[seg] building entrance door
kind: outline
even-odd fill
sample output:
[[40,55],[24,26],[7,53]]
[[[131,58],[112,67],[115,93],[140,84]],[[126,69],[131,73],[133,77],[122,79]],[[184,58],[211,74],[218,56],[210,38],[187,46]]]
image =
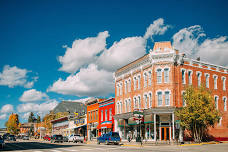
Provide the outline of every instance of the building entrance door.
[[161,127],[161,140],[168,141],[166,140],[170,140],[170,128],[168,127]]

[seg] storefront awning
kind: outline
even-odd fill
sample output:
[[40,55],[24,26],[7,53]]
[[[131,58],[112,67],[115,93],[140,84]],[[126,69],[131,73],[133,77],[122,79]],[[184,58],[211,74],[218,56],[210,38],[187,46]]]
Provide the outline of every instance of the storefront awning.
[[82,125],[80,125],[73,128],[76,129],[87,125],[88,124],[84,124]]

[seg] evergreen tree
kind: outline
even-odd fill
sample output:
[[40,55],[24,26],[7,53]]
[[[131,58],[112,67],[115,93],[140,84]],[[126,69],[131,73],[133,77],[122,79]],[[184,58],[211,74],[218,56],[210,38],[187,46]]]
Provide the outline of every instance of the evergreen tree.
[[28,123],[30,123],[34,122],[34,117],[35,119],[33,112],[30,112],[30,114],[28,118]]
[[40,123],[41,121],[41,119],[39,115],[37,115],[37,123]]

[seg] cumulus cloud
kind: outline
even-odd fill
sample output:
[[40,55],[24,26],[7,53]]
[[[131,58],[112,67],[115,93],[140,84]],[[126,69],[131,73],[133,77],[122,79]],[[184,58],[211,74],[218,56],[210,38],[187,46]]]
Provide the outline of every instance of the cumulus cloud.
[[13,105],[9,104],[4,105],[1,109],[1,113],[9,113],[15,111],[13,109]]
[[6,114],[2,114],[1,116],[0,114],[0,120],[2,120],[6,119],[7,115]]
[[184,28],[180,30],[175,34],[174,33],[173,40],[173,46],[177,49],[189,56],[194,56],[199,47],[200,44],[199,43],[200,38],[205,37],[206,35],[201,27],[202,26],[196,25],[185,28]]
[[200,57],[201,60],[204,61],[215,64],[219,65],[228,66],[227,58],[228,54],[228,44],[227,37],[225,36],[221,36],[217,38],[206,38],[206,34],[205,33],[200,25],[195,25],[190,27],[182,29],[176,33],[173,37],[173,43],[174,47],[184,53],[188,56],[194,58]]
[[15,87],[16,86],[22,86],[26,88],[31,88],[34,84],[35,81],[37,81],[37,79],[33,79],[32,81],[28,81],[27,78],[28,78],[27,74],[31,71],[29,71],[25,69],[21,69],[15,66],[11,67],[9,65],[5,65],[3,69],[2,73],[0,73],[0,85],[7,86],[11,88]]
[[129,38],[122,39],[118,42],[115,42],[109,49],[104,51],[101,55],[97,61],[99,67],[103,68],[106,70],[114,72],[114,71],[123,66],[133,61],[142,56],[146,53],[145,48],[145,39],[141,37],[127,37]]
[[79,72],[77,74],[68,76],[66,80],[62,80],[61,78],[55,82],[54,83],[51,87],[49,87],[48,91],[56,92],[62,94],[68,95],[83,96],[102,96],[107,95],[112,92],[113,92],[114,88],[114,84],[112,76],[112,72],[109,72],[102,69],[98,69],[97,65],[93,64],[92,64],[87,67],[89,68],[81,68]]
[[83,39],[75,40],[72,45],[72,48],[67,48],[67,49],[64,56],[60,56],[59,59],[59,61],[62,65],[62,67],[58,70],[67,72],[69,73],[73,73],[76,72],[79,68],[85,65],[87,65],[95,60],[97,55],[98,54],[105,49],[106,43],[106,39],[109,35],[107,31],[103,31],[105,32],[101,32],[96,36],[98,37],[89,37],[85,39]]
[[162,18],[160,18],[156,20],[152,23],[154,24],[150,24],[150,25],[147,29],[145,34],[144,37],[146,39],[150,38],[153,39],[153,36],[156,35],[163,35],[167,30],[170,26],[169,25],[165,25],[164,23],[164,19]]
[[49,111],[54,109],[58,104],[59,103],[55,100],[49,100],[49,101],[38,104],[32,103],[19,104],[17,107],[17,111],[20,113],[22,113],[24,118],[29,114],[27,113],[33,112],[38,114],[42,117],[49,112]]
[[218,64],[219,65],[228,66],[228,59],[227,61],[228,53],[228,44],[227,37],[225,36],[220,36],[222,37],[211,39],[207,39],[199,46],[198,51],[196,54],[196,56],[198,56],[202,59],[200,60],[206,61],[210,63]]
[[47,100],[48,98],[47,94],[45,93],[41,93],[43,92],[38,91],[35,89],[29,89],[31,90],[24,91],[23,95],[21,96],[19,100],[23,102],[31,102],[40,101]]

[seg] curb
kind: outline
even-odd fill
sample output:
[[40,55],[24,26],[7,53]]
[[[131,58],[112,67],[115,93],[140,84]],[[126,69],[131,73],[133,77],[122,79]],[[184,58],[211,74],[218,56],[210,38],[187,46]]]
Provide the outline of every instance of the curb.
[[204,143],[192,144],[183,144],[179,146],[189,146],[202,145],[215,144],[219,144],[219,142],[208,142],[210,143],[202,142]]

